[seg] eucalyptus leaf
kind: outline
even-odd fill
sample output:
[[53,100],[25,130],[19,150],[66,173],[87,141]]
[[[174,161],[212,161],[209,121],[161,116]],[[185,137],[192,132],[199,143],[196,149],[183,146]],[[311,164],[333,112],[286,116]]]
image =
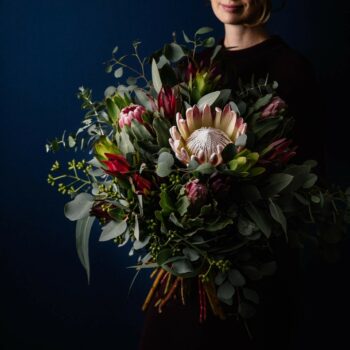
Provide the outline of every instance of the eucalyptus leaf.
[[157,65],[155,59],[153,59],[152,62],[152,80],[155,91],[159,94],[159,91],[160,93],[162,87],[162,83]]
[[102,232],[99,238],[99,241],[107,241],[115,238],[119,236],[124,233],[127,228],[127,224],[125,219],[121,221],[111,221],[103,227],[102,228]]
[[216,285],[220,285],[225,281],[227,277],[227,273],[225,273],[221,271],[219,271],[215,277],[215,280],[214,281]]
[[120,67],[114,71],[114,75],[116,79],[117,77],[117,79],[122,77],[123,75],[123,67]]
[[193,262],[193,261],[197,261],[200,257],[199,253],[195,250],[191,248],[187,247],[185,247],[182,252],[189,260]]
[[193,267],[190,261],[188,260],[180,260],[173,262],[173,266],[172,266],[174,270],[177,274],[184,274],[189,273],[194,271]]
[[158,176],[162,177],[166,177],[167,176],[171,173],[171,169],[174,164],[174,157],[168,152],[162,152],[159,156],[157,164],[156,172]]
[[142,241],[138,240],[134,241],[133,249],[138,250],[146,246],[149,242],[151,237],[149,236],[148,236]]
[[254,304],[259,304],[260,300],[260,298],[257,292],[251,289],[247,288],[243,288],[243,294],[244,298],[250,301],[256,303]]
[[229,281],[230,281],[233,286],[240,287],[245,285],[246,281],[244,277],[239,270],[235,269],[231,269],[228,274]]
[[89,252],[89,239],[91,231],[95,218],[96,217],[88,216],[77,220],[75,233],[76,239],[76,246],[77,252],[79,259],[87,274],[88,284],[90,284],[90,275]]
[[64,213],[67,218],[72,221],[75,221],[88,216],[90,215],[90,211],[93,205],[94,201],[94,197],[91,195],[87,193],[79,193],[73,200],[65,204],[64,209]]
[[200,35],[206,34],[213,31],[213,28],[209,27],[203,27],[199,28],[195,33],[195,36]]
[[235,293],[235,289],[233,285],[228,281],[226,281],[218,287],[217,292],[217,297],[221,300],[226,300],[232,298],[232,297]]
[[209,93],[201,97],[197,103],[198,108],[201,110],[203,110],[205,105],[207,104],[210,106],[218,99],[221,93],[220,91],[215,91],[210,93]]

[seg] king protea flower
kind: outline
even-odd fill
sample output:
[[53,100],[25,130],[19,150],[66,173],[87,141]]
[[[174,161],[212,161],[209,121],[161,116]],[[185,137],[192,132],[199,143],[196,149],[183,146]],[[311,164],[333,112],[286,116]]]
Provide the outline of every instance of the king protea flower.
[[170,145],[178,159],[186,165],[193,159],[199,163],[209,162],[215,166],[219,165],[223,161],[221,153],[228,144],[233,143],[237,145],[239,151],[244,145],[237,143],[238,138],[245,133],[247,126],[242,117],[239,117],[231,108],[228,103],[223,110],[217,107],[215,109],[216,113],[213,117],[210,106],[206,104],[201,112],[197,105],[186,110],[186,119],[183,119],[180,113],[176,113],[176,120],[177,126],[170,127],[170,133],[171,137],[169,140]]

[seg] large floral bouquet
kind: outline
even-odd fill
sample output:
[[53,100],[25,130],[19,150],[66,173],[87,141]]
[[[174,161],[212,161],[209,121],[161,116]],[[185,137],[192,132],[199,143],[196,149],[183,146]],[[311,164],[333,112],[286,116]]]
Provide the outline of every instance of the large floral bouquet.
[[[277,83],[265,79],[245,85],[241,82],[238,92],[223,87],[218,61],[222,48],[208,34],[212,29],[205,27],[198,30],[191,39],[183,32],[185,44],[174,41],[142,60],[138,52],[139,42],[133,42],[133,55],[117,57],[118,48],[114,48],[111,60],[106,63],[106,70],[121,82],[127,69],[134,74],[124,82],[107,88],[103,101],[92,101],[90,89],[80,88],[78,96],[83,102],[82,106],[87,112],[79,130],[47,144],[47,151],[57,151],[61,146],[85,153],[89,160],[81,159],[68,162],[68,172],[64,172],[59,162],[55,162],[48,177],[49,184],[58,186],[58,192],[72,196],[64,210],[67,218],[76,222],[76,240],[78,255],[90,279],[88,251],[89,234],[96,218],[103,229],[98,241],[112,240],[119,247],[130,243],[130,255],[139,254],[135,269],[152,269],[153,285],[142,307],[144,311],[154,296],[158,296],[154,305],[161,313],[170,298],[178,296],[179,302],[186,303],[187,281],[197,279],[200,323],[206,319],[208,303],[214,314],[223,319],[233,315],[243,320],[254,315],[259,296],[251,283],[274,273],[277,267],[271,244],[272,239],[283,240],[292,248],[302,248],[306,240],[314,241],[323,253],[342,239],[348,214],[350,192],[335,188],[322,188],[313,169],[317,164],[313,159],[294,165],[291,160],[298,150],[290,138],[293,122],[286,103],[276,93]],[[150,63],[151,81],[147,77],[146,62]],[[127,62],[131,58],[138,62],[137,69]]]

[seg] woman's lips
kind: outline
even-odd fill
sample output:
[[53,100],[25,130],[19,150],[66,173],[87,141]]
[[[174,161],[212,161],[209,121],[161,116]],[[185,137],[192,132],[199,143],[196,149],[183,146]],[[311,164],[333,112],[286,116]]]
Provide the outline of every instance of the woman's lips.
[[243,6],[244,5],[230,5],[220,4],[221,6],[225,11],[233,13],[234,12],[238,12],[242,10]]

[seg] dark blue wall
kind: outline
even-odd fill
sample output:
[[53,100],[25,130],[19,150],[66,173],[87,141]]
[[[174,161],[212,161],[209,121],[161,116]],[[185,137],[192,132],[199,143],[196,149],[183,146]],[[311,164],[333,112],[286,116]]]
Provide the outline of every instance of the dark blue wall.
[[[205,0],[130,1],[106,0],[0,0],[0,46],[1,164],[0,311],[0,349],[135,349],[142,325],[143,315],[140,309],[150,283],[149,272],[140,275],[129,298],[126,293],[135,271],[125,267],[134,264],[135,259],[127,257],[128,249],[118,249],[112,242],[98,243],[98,229],[93,232],[90,248],[91,286],[87,285],[85,273],[79,262],[75,248],[74,225],[63,217],[63,205],[68,200],[49,188],[46,182],[47,173],[53,160],[67,158],[64,154],[46,154],[44,148],[46,140],[60,135],[64,129],[76,130],[83,115],[75,95],[80,85],[92,88],[96,99],[101,99],[105,88],[114,82],[112,77],[104,73],[103,62],[109,58],[113,47],[118,44],[122,52],[129,52],[132,40],[138,39],[143,42],[141,53],[147,55],[171,39],[172,31],[192,33],[201,26],[215,27],[217,38],[222,36],[223,28],[211,12],[211,8]],[[331,175],[339,183],[349,183],[348,131],[341,125],[349,116],[345,86],[349,78],[349,63],[348,29],[345,25],[349,12],[344,6],[327,1],[290,0],[284,11],[273,14],[269,27],[271,31],[279,34],[292,46],[298,49],[311,59],[321,80],[325,99],[319,103],[327,103],[331,107],[328,146]],[[330,345],[334,339],[346,341],[345,335],[346,327],[337,319],[341,317],[348,303],[349,287],[345,286],[343,275],[348,275],[349,259],[344,257],[341,264],[318,268],[311,262],[307,280],[309,300],[305,321],[301,326],[300,349],[312,346]]]

